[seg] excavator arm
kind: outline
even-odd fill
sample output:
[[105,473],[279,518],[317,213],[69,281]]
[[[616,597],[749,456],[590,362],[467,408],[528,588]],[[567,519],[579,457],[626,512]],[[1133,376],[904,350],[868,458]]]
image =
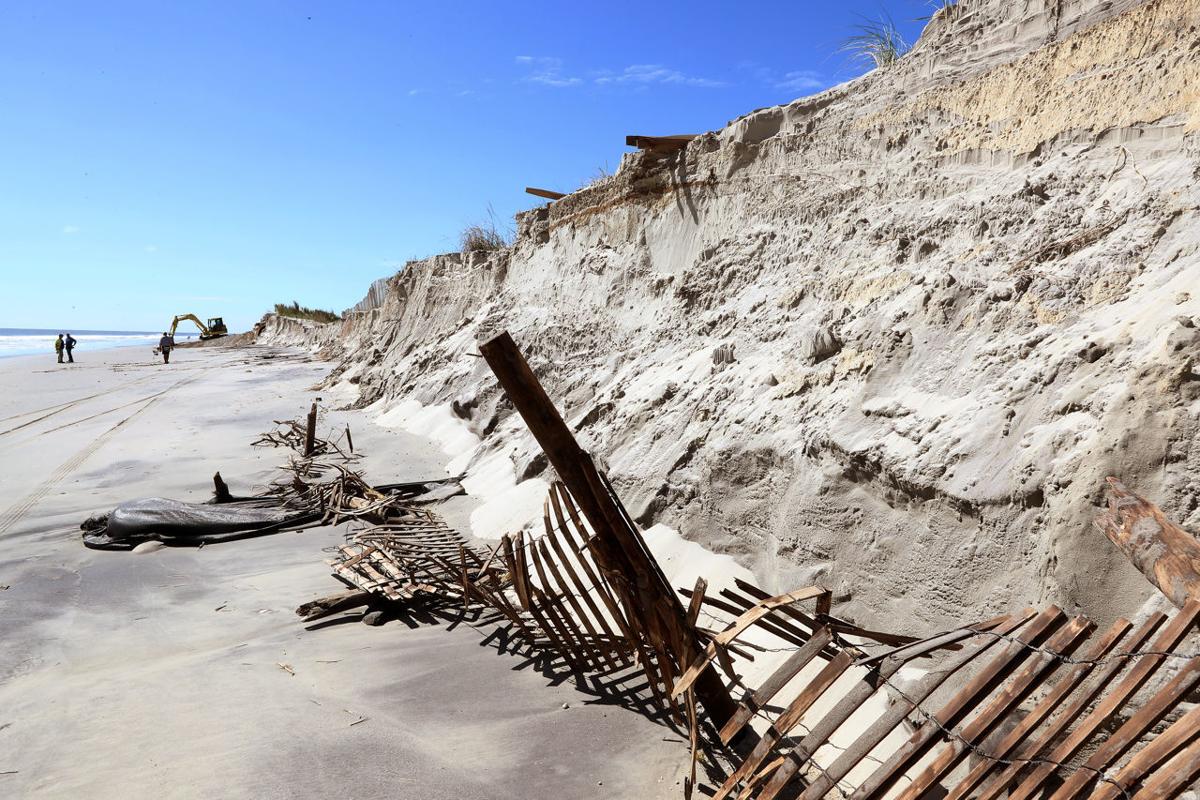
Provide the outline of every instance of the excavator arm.
[[175,315],[170,328],[170,334],[173,338],[180,322],[190,320],[199,328],[202,338],[210,338],[211,332],[207,326],[197,317],[193,314],[189,314]]

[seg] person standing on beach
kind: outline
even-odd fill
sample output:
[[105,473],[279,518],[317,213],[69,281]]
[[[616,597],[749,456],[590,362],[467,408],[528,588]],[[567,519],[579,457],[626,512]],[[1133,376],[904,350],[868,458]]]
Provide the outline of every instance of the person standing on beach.
[[63,359],[64,341],[63,336],[60,332],[55,342],[54,346],[57,356],[58,363],[63,363]]
[[64,347],[67,357],[69,363],[74,363],[72,352],[77,342],[77,340],[73,338],[71,334],[68,332],[64,341]]
[[166,332],[164,332],[159,342],[159,346],[163,359],[163,364],[168,364],[169,360],[170,352],[174,345],[173,337],[172,337]]

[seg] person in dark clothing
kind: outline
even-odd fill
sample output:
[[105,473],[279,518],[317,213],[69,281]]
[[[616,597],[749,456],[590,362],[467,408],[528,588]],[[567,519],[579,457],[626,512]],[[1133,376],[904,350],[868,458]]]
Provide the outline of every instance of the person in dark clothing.
[[173,337],[164,331],[159,343],[159,348],[162,355],[164,365],[169,363],[170,352],[174,345]]
[[63,363],[63,358],[64,342],[63,335],[60,333],[54,344],[54,346],[57,356],[58,363]]
[[77,342],[70,333],[67,333],[64,342],[64,349],[69,363],[74,363],[72,352]]

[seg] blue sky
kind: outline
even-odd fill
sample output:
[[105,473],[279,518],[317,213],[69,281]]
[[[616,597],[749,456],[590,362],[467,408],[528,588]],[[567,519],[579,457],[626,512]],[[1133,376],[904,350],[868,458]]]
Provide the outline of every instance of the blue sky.
[[166,2],[46,2],[0,4],[0,327],[159,329],[177,312],[224,316],[233,328],[245,329],[277,300],[341,310],[361,298],[370,280],[393,273],[408,259],[456,249],[459,230],[487,217],[489,206],[506,226],[514,212],[537,205],[525,185],[569,191],[620,162],[625,135],[710,131],[755,108],[783,103],[853,77],[863,71],[837,50],[860,17],[889,12],[912,41],[930,10],[927,0],[852,2],[660,2],[641,4],[542,2]]

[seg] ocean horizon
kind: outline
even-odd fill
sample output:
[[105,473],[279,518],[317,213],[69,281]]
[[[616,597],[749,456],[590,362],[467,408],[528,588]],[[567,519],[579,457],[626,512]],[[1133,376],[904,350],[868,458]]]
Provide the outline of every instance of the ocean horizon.
[[[81,329],[62,329],[6,328],[0,327],[0,358],[33,355],[55,356],[54,342],[59,333],[70,333],[78,341],[74,352],[79,356],[90,351],[135,346],[156,345],[162,331],[112,331]],[[181,341],[196,338],[197,334],[176,333],[176,340]]]

